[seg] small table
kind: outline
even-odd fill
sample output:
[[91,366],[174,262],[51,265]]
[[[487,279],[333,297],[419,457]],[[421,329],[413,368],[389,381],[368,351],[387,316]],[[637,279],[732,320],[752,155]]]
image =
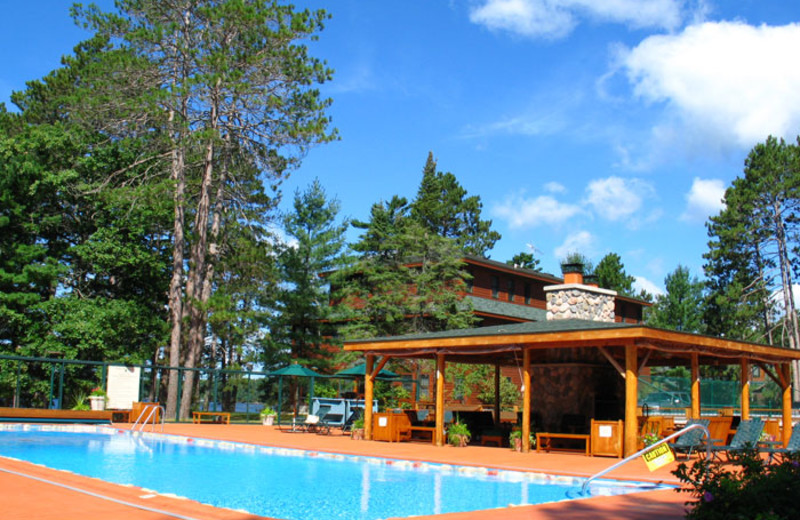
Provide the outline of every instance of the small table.
[[[192,420],[193,424],[211,423],[230,424],[230,413],[226,412],[192,412]],[[211,419],[209,420],[204,420],[205,416]]]
[[536,433],[536,449],[537,453],[544,449],[546,452],[553,451],[581,451],[568,448],[553,448],[550,442],[554,439],[576,439],[585,441],[585,453],[588,457],[591,452],[591,446],[590,435],[586,434],[553,433],[552,433],[542,432],[544,433]]
[[411,435],[411,439],[414,439],[413,432],[422,432],[426,434],[430,434],[432,444],[435,444],[435,433],[436,427],[420,426],[410,426]]
[[493,444],[498,447],[502,447],[503,443],[503,435],[481,435],[481,446],[485,446],[488,444]]

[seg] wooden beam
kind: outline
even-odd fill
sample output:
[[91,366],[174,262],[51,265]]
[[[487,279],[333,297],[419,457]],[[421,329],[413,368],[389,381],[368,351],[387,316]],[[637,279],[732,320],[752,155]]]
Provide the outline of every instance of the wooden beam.
[[370,373],[370,378],[374,381],[380,372],[391,358],[391,356],[384,356],[378,364]]
[[743,357],[740,364],[741,374],[741,420],[750,420],[750,367],[749,360]]
[[371,376],[374,364],[374,355],[366,355],[365,379],[364,426],[365,440],[372,440],[373,412],[372,406],[373,398],[373,380]]
[[495,364],[494,379],[494,387],[495,403],[494,407],[495,417],[495,427],[500,429],[501,425],[501,398],[500,385],[501,367],[499,363]]
[[638,423],[637,412],[638,390],[638,356],[637,347],[633,344],[625,345],[626,372],[625,383],[625,413],[624,436],[624,451],[626,457],[631,455],[637,451],[638,443]]
[[778,375],[771,370],[767,365],[761,362],[757,362],[756,365],[772,380],[779,386],[781,387],[783,386],[781,380]]
[[644,368],[645,368],[648,361],[649,361],[651,354],[652,356],[653,350],[648,348],[645,354],[645,355],[639,365],[638,369],[638,373],[641,373]]
[[530,408],[531,404],[531,381],[530,358],[530,351],[526,348],[523,352],[523,404],[522,427],[522,450],[525,454],[530,451],[530,422],[531,412]]
[[436,356],[437,367],[436,370],[436,386],[435,409],[435,424],[436,428],[435,437],[435,442],[438,447],[444,446],[444,416],[445,410],[444,397],[445,375],[445,355],[439,352]]
[[782,440],[784,448],[788,445],[792,429],[792,388],[791,367],[791,363],[785,363],[778,366],[780,377],[782,384]]
[[599,347],[598,349],[601,354],[608,360],[617,371],[624,380],[626,376],[625,373],[625,369],[618,363],[604,347]]

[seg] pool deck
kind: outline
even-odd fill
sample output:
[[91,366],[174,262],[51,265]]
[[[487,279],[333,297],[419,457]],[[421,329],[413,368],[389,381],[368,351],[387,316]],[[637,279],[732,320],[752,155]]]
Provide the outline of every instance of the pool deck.
[[[139,488],[116,485],[66,472],[53,470],[23,462],[0,458],[0,487],[3,497],[0,502],[4,519],[54,519],[105,520],[110,518],[124,520],[167,520],[173,517],[140,509],[23,476],[7,473],[10,471],[57,483],[117,500],[192,518],[215,520],[255,520],[261,517],[237,511],[216,508],[189,500],[155,494]],[[308,450],[475,466],[576,476],[589,476],[610,466],[620,459],[605,457],[589,457],[576,453],[518,453],[506,448],[471,446],[463,448],[444,447],[438,448],[427,443],[414,442],[394,443],[352,440],[335,430],[329,435],[283,432],[274,427],[249,425],[181,424],[166,424],[164,432],[190,437],[224,440]],[[559,518],[584,519],[612,518],[627,520],[672,520],[683,518],[688,495],[670,490],[662,490],[611,497],[596,497],[583,500],[414,518],[429,520],[543,520]],[[651,473],[642,460],[636,460],[603,477],[676,484],[671,465]],[[129,425],[114,425],[120,429],[127,429]]]

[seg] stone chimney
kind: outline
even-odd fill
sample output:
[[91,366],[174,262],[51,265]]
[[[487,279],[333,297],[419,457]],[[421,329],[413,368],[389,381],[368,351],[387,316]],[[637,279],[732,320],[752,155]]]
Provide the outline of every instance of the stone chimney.
[[565,272],[565,284],[555,285],[545,287],[547,306],[547,320],[579,319],[592,321],[615,322],[615,302],[616,292],[609,290],[582,284],[582,273],[579,277],[580,282],[569,282],[575,278],[568,278]]

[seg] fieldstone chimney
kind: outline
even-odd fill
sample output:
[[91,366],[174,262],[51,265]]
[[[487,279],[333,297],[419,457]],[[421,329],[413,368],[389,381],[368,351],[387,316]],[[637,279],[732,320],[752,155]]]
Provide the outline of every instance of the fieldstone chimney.
[[577,283],[569,283],[565,275],[565,284],[544,287],[547,303],[547,320],[577,319],[594,321],[615,322],[615,302],[616,292],[609,290]]

